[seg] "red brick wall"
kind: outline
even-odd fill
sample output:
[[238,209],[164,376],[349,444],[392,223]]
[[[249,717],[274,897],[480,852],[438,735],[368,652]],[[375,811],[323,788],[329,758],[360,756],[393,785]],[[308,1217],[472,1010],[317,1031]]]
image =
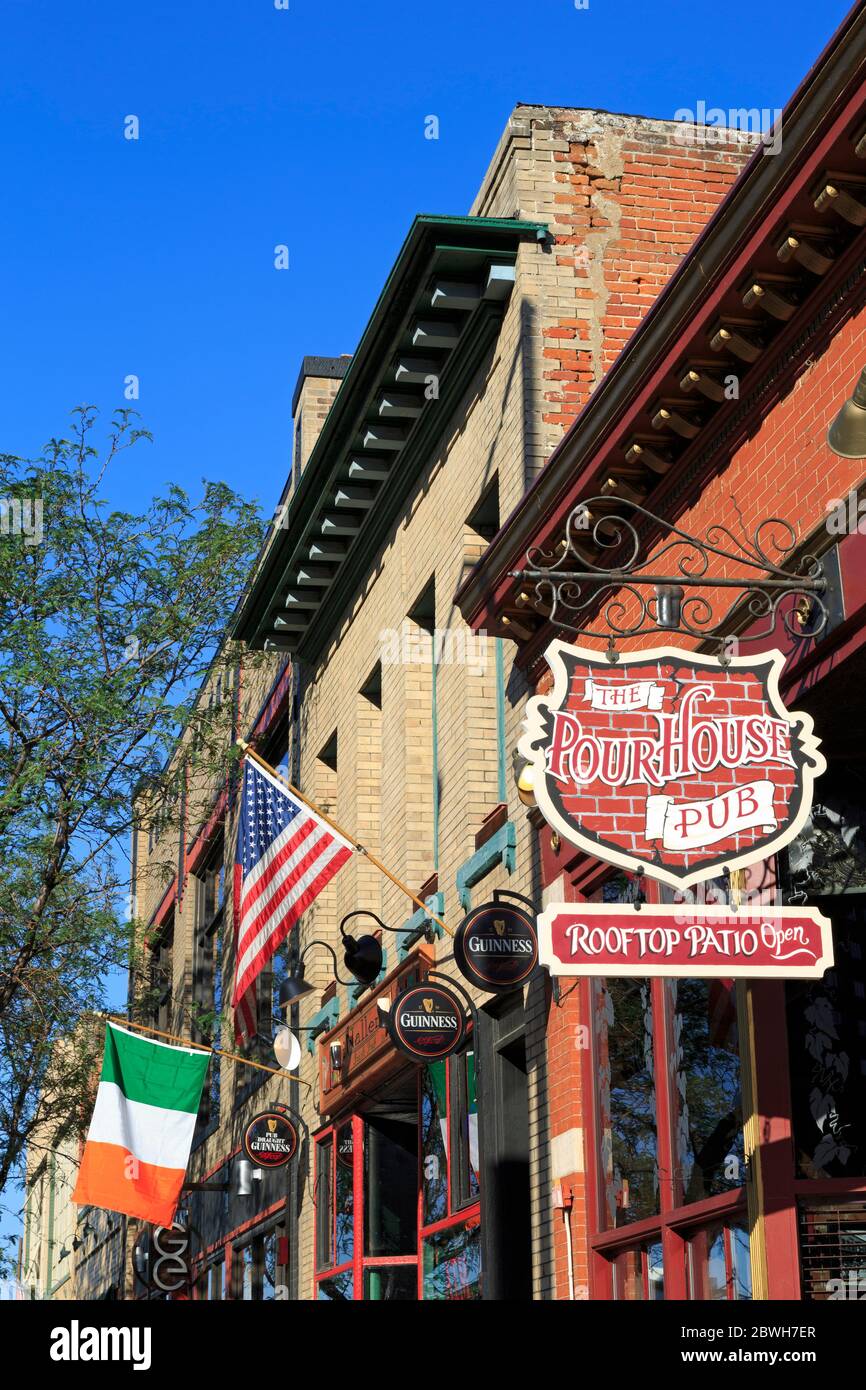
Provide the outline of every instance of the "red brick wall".
[[[698,499],[676,519],[679,526],[699,536],[721,521],[740,539],[749,540],[760,521],[775,514],[792,523],[798,542],[824,526],[830,506],[866,483],[866,465],[863,460],[840,460],[827,446],[827,429],[844,400],[848,397],[866,360],[866,307],[845,323],[824,352],[816,355],[799,378],[784,393],[749,440],[738,449],[724,469],[707,483]],[[582,1022],[576,989],[559,1009],[551,1008],[549,1034],[551,1093],[551,1131],[555,1135],[575,1126],[583,1131],[586,1167],[590,1167],[588,1124],[590,1097],[582,1095],[580,1057],[574,1049],[574,1031]],[[565,1187],[574,1186],[575,1200],[573,1211],[575,1283],[588,1284],[588,1183],[583,1173],[562,1180]],[[555,1229],[556,1298],[568,1297],[564,1231],[559,1216]],[[731,573],[732,567],[714,556],[709,572],[715,574]],[[627,651],[649,643],[646,638],[620,644]],[[676,635],[671,643],[688,647],[696,644]],[[539,691],[550,685],[547,675],[539,684]]]
[[556,192],[555,254],[557,265],[573,268],[577,310],[544,329],[545,422],[567,427],[639,323],[729,189],[750,153],[737,143],[692,149],[676,140],[683,128],[676,123],[611,117],[603,139],[575,139],[566,120],[557,129],[568,149],[554,149]]
[[[754,435],[736,452],[723,471],[709,482],[696,502],[678,518],[678,525],[696,534],[703,534],[708,526],[721,522],[741,538],[750,537],[762,518],[779,516],[793,525],[798,542],[824,526],[831,501],[844,498],[866,478],[866,461],[841,459],[831,451],[827,442],[828,427],[853,388],[866,360],[866,306],[844,324],[823,353],[815,357],[760,424]],[[732,567],[713,559],[711,573],[730,573]]]
[[[586,1158],[586,1139],[583,1086],[583,1052],[587,1036],[581,1013],[578,989],[573,981],[566,981],[559,1002],[553,1003],[548,1016],[548,1072],[550,1079],[550,1132],[554,1139],[576,1129],[582,1131],[584,1163]],[[555,1174],[555,1184],[564,1199],[572,1203],[569,1214],[572,1234],[573,1276],[576,1299],[587,1299],[589,1286],[589,1261],[586,1175],[584,1171],[562,1171]],[[558,1300],[569,1299],[567,1244],[562,1211],[556,1211],[554,1223],[554,1259],[555,1295]]]

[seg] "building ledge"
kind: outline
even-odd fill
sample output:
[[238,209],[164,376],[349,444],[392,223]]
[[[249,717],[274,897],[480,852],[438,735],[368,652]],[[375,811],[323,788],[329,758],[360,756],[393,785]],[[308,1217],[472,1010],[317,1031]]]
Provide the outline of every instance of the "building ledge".
[[398,940],[398,958],[402,962],[422,937],[429,941],[443,936],[443,928],[428,915],[432,912],[441,918],[444,912],[445,893],[439,891],[423,899],[427,910],[420,908],[402,923],[401,934]]
[[513,872],[516,864],[516,827],[513,821],[509,821],[488,840],[461,866],[457,873],[456,879],[460,904],[464,911],[468,912],[472,907],[471,889],[499,864],[503,865],[509,874]]
[[362,586],[373,559],[473,377],[498,332],[515,277],[514,267],[520,242],[546,239],[544,224],[511,219],[418,216],[413,223],[345,375],[287,509],[280,509],[258,570],[235,618],[232,635],[254,648],[290,651],[310,661],[322,650],[348,601]]
[[316,1039],[322,1034],[329,1031],[336,1026],[339,1020],[340,1012],[339,998],[335,996],[313,1016],[310,1022],[307,1038],[307,1049],[310,1054],[315,1054]]

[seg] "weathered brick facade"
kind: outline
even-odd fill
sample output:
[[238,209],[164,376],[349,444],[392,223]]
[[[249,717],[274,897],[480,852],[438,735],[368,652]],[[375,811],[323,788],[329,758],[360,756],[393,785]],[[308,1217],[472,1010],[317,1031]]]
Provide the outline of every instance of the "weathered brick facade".
[[[481,500],[496,494],[494,528],[511,511],[736,174],[745,154],[735,143],[695,157],[680,147],[677,124],[568,109],[517,108],[471,211],[477,216],[529,218],[549,224],[550,240],[518,246],[513,290],[497,338],[419,475],[411,481],[398,519],[315,664],[299,673],[296,731],[288,694],[260,718],[258,744],[276,762],[298,737],[294,773],[303,792],[350,830],[417,893],[440,894],[436,905],[453,928],[464,913],[457,887],[484,837],[484,821],[500,807],[510,843],[468,894],[475,903],[506,887],[542,900],[536,833],[518,799],[510,767],[529,687],[501,639],[470,632],[452,598],[491,534],[476,518]],[[525,1016],[529,1106],[533,1289],[535,1298],[567,1297],[568,1278],[555,1236],[558,1192],[570,1203],[575,1249],[580,1252],[582,1230],[580,1080],[569,1064],[581,1042],[573,999],[551,1011],[541,983],[528,989]],[[155,927],[173,918],[171,1029],[187,1032],[206,889],[195,868],[222,827],[225,873],[231,873],[236,811],[228,783],[192,774],[186,798],[154,844],[143,829],[137,836],[137,916]],[[296,938],[299,948],[320,939],[339,947],[338,923],[349,911],[368,907],[394,928],[407,924],[414,904],[358,854],[307,911]],[[195,1145],[191,1178],[225,1177],[245,1119],[269,1100],[286,1099],[286,1083],[268,1080],[250,1089],[248,1072],[223,1060],[219,1122]],[[338,359],[320,375],[308,358],[295,395],[295,491],[340,385]],[[306,957],[306,977],[317,989],[301,1003],[300,1022],[305,1030],[344,1017],[357,1003],[353,989],[333,985],[331,960],[315,948]],[[273,656],[250,671],[242,658],[238,676],[219,696],[236,704],[235,729],[249,736],[284,661]],[[309,1200],[313,1155],[305,1145],[292,1192],[297,1203],[297,1297],[313,1298],[315,1205]],[[303,1031],[300,1082],[290,1092],[312,1132],[317,1129],[318,1057]],[[273,1182],[247,1222],[229,1219],[228,1243],[280,1208]],[[222,931],[224,997],[229,994],[233,960],[228,913]],[[384,936],[386,973],[398,963],[398,937]],[[576,1254],[577,1297],[585,1296],[588,1279]],[[222,1046],[234,1046],[224,1022]]]
[[[784,600],[774,631],[758,636],[771,609],[742,603],[730,625],[732,654],[782,647],[788,663],[781,689],[791,707],[818,705],[835,787],[854,795],[859,778],[847,778],[847,740],[837,709],[820,691],[823,679],[855,695],[863,640],[862,534],[856,533],[857,502],[866,483],[863,458],[842,459],[828,447],[828,429],[866,362],[862,218],[846,216],[833,201],[844,168],[861,172],[862,85],[852,75],[863,61],[863,15],[848,20],[783,115],[781,150],[759,156],[649,318],[626,346],[521,508],[514,513],[458,596],[462,610],[475,624],[510,636],[520,649],[518,664],[542,692],[551,684],[542,652],[554,636],[603,651],[615,626],[640,616],[635,597],[612,586],[583,620],[593,631],[572,637],[513,573],[526,568],[533,546],[550,557],[566,550],[568,517],[588,498],[594,499],[589,529],[579,539],[576,567],[615,564],[593,527],[609,513],[624,515],[638,524],[646,573],[700,575],[712,607],[713,624],[722,619],[734,595],[712,587],[712,578],[742,575],[742,565],[709,550],[702,561],[695,547],[672,548],[668,525],[753,561],[754,584],[773,567],[810,574],[810,555],[823,562],[829,615],[817,638],[808,635],[817,611],[808,593]],[[598,1098],[610,1083],[604,1028],[595,1051],[587,1051],[593,1024],[591,991],[562,980],[547,1023],[548,1068],[558,1071],[550,1122],[550,1149],[571,1150],[562,1196],[573,1190],[572,1230],[575,1234],[574,1279],[587,1282],[594,1297],[658,1297],[616,1289],[612,1261],[630,1242],[601,1208],[604,1179],[610,1171],[611,1123]],[[767,1208],[760,1209],[753,1185],[731,1200],[748,1205],[754,1297],[796,1298],[802,1295],[798,1242],[794,1119],[783,984],[763,981],[747,989],[754,1052],[743,1042],[744,1085],[752,1088],[744,1129]],[[609,869],[554,836],[537,816],[544,901],[597,901]],[[677,1205],[675,1177],[662,1202],[658,1236],[645,1221],[634,1248],[659,1240],[667,1298],[703,1297],[690,1285],[692,1250],[677,1224],[702,1219]],[[658,1124],[667,1126],[676,1112],[675,1053],[659,1027],[668,1074],[657,1073]],[[659,633],[616,639],[622,659],[653,645],[699,646],[690,635]],[[773,902],[781,869],[772,862],[746,872],[736,892],[761,890]],[[801,254],[800,236],[832,249],[833,255],[808,258],[809,274],[784,270],[789,247]],[[559,1297],[567,1271],[565,1233],[560,1222],[551,1235]],[[640,786],[624,789],[623,837],[646,796]],[[593,824],[592,787],[573,801],[572,811]],[[769,284],[784,286],[785,302],[765,298]],[[636,503],[662,519],[657,525],[631,511]],[[677,782],[664,789],[686,797],[696,789]],[[859,695],[845,713],[859,728]],[[618,714],[616,728],[628,728],[633,716]],[[741,713],[749,713],[751,691],[744,689]],[[673,1175],[659,1170],[662,1191]],[[854,667],[845,685],[845,661]]]
[[513,113],[471,210],[476,216],[519,216],[548,222],[554,242],[549,254],[526,267],[522,312],[528,329],[526,353],[535,355],[526,419],[527,482],[544,462],[653,302],[737,176],[751,148],[736,137],[695,148],[685,138],[692,130],[681,123],[571,108],[518,106]]

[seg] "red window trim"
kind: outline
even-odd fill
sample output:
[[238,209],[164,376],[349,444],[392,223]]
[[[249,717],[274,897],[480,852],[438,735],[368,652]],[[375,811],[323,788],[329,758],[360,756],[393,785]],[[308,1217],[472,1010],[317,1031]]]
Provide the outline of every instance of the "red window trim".
[[[587,1021],[589,1045],[582,1050],[582,1093],[589,1098],[586,1108],[587,1151],[587,1189],[590,1298],[601,1300],[613,1300],[614,1258],[625,1249],[661,1240],[664,1272],[664,1300],[688,1300],[687,1243],[694,1230],[724,1216],[744,1215],[746,1202],[744,1186],[686,1205],[673,1205],[670,1181],[659,1180],[659,1213],[614,1230],[606,1229],[604,1178],[598,1158],[600,1147],[600,1123],[598,1111],[596,1034],[591,979],[579,980],[580,1015]],[[653,1009],[653,1056],[656,1112],[657,1162],[660,1174],[674,1172],[675,1164],[671,1085],[669,1020],[664,995],[665,980],[650,978]],[[658,901],[658,886],[652,881],[645,882],[648,901]],[[599,879],[593,879],[592,890],[599,888]]]
[[[449,1140],[447,1196],[448,1216],[427,1225],[423,1224],[423,1155],[420,1143],[418,1147],[416,1253],[409,1255],[364,1256],[364,1179],[363,1160],[364,1116],[358,1112],[335,1120],[313,1136],[314,1155],[313,1170],[316,1175],[314,1184],[313,1298],[317,1300],[319,1284],[351,1270],[353,1275],[353,1300],[364,1301],[364,1271],[395,1266],[417,1266],[417,1301],[423,1301],[423,1240],[450,1228],[477,1226],[480,1222],[480,1198],[462,1207],[454,1208],[450,1165],[452,1139],[451,1116],[451,1082],[450,1065],[446,1089],[446,1121]],[[336,1254],[336,1189],[337,1133],[350,1122],[352,1127],[353,1147],[353,1256],[351,1260],[319,1270],[317,1209],[318,1205],[318,1147],[331,1140],[331,1187],[333,1198],[331,1249]],[[420,1122],[422,1073],[419,1067],[417,1078],[417,1103]]]

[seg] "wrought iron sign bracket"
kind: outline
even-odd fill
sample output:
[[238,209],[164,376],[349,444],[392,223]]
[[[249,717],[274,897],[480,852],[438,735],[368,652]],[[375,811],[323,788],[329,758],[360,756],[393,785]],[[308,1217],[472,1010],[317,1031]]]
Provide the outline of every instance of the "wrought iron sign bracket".
[[[535,606],[554,625],[577,635],[597,638],[599,616],[608,630],[608,660],[618,662],[617,641],[649,633],[678,633],[718,646],[718,660],[728,665],[731,639],[747,625],[750,641],[771,637],[779,617],[792,640],[816,639],[826,630],[829,614],[825,596],[828,586],[822,562],[816,555],[802,555],[793,567],[789,560],[797,546],[793,527],[778,516],[760,521],[751,537],[738,538],[728,527],[715,523],[699,538],[627,499],[617,499],[617,512],[611,512],[611,496],[594,496],[579,504],[568,517],[565,537],[556,552],[533,547],[527,554],[528,567],[510,574],[534,588],[534,596],[524,591],[522,602]],[[720,590],[737,596],[718,619],[711,597],[691,590]],[[662,544],[646,555],[645,536],[661,532]],[[591,553],[610,551],[611,566],[594,563]],[[763,619],[765,624],[755,633],[750,627]],[[780,609],[784,598],[795,602]]]

